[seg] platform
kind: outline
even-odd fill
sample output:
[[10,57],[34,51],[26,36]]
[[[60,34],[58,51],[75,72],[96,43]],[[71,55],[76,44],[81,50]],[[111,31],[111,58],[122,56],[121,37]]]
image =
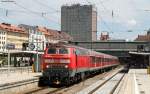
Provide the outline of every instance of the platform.
[[118,87],[114,94],[150,94],[150,75],[148,74],[147,73],[147,69],[130,69],[128,73],[129,74],[126,74],[124,78]]
[[0,86],[7,84],[9,84],[17,82],[26,80],[35,79],[42,75],[42,73],[38,72],[40,73],[33,73],[32,71],[24,70],[19,71],[21,70],[18,70],[14,71],[10,71],[9,73],[6,71],[2,71],[4,72],[0,71],[1,76],[0,74]]

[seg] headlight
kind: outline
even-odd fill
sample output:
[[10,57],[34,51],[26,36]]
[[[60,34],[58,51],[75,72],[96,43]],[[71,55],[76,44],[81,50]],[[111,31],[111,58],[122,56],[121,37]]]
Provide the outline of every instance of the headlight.
[[47,65],[46,64],[46,68],[49,68],[51,66]]
[[68,65],[65,65],[65,68],[68,68]]
[[60,59],[60,63],[70,63],[70,60],[68,59]]

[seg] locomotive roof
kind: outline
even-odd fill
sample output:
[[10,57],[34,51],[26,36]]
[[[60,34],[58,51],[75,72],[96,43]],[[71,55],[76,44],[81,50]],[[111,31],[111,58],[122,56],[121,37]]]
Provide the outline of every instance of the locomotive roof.
[[73,48],[77,48],[87,50],[90,54],[92,56],[98,55],[99,56],[103,56],[111,58],[116,58],[118,57],[107,54],[99,52],[94,51],[90,49],[87,49],[82,47],[71,45],[66,45],[64,46],[71,48],[69,47]]
[[62,47],[73,48],[77,48],[82,50],[86,50],[84,51],[88,52],[88,55],[93,56],[98,55],[96,56],[104,57],[117,59],[117,57],[115,56],[110,55],[99,52],[94,51],[90,49],[88,49],[81,47],[69,44],[55,44],[50,46],[51,47]]

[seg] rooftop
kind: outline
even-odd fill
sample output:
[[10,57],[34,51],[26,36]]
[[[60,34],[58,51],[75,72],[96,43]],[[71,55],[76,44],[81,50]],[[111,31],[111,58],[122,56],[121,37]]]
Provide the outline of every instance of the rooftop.
[[0,25],[0,29],[3,30],[11,32],[15,32],[22,33],[26,33],[24,29],[17,26],[6,23],[1,23]]

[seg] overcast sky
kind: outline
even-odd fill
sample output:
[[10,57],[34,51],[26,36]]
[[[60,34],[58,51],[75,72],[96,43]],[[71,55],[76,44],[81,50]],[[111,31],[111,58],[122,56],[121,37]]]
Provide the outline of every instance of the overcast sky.
[[[146,34],[146,30],[150,28],[150,8],[149,3],[150,5],[150,0],[13,0],[16,1],[11,3],[9,2],[0,2],[0,22],[5,22],[13,24],[19,24],[38,25],[48,27],[54,29],[60,30],[60,14],[61,6],[65,4],[72,5],[70,4],[75,4],[79,3],[83,5],[84,4],[92,4],[96,6],[97,7],[98,17],[98,23],[97,27],[98,31],[98,36],[102,31],[106,31],[110,32],[110,37],[114,39],[125,39],[132,40],[137,37],[138,34]],[[131,30],[134,32],[129,32],[127,31]],[[112,15],[112,10],[113,12],[113,18]],[[0,0],[3,1],[5,0]]]

